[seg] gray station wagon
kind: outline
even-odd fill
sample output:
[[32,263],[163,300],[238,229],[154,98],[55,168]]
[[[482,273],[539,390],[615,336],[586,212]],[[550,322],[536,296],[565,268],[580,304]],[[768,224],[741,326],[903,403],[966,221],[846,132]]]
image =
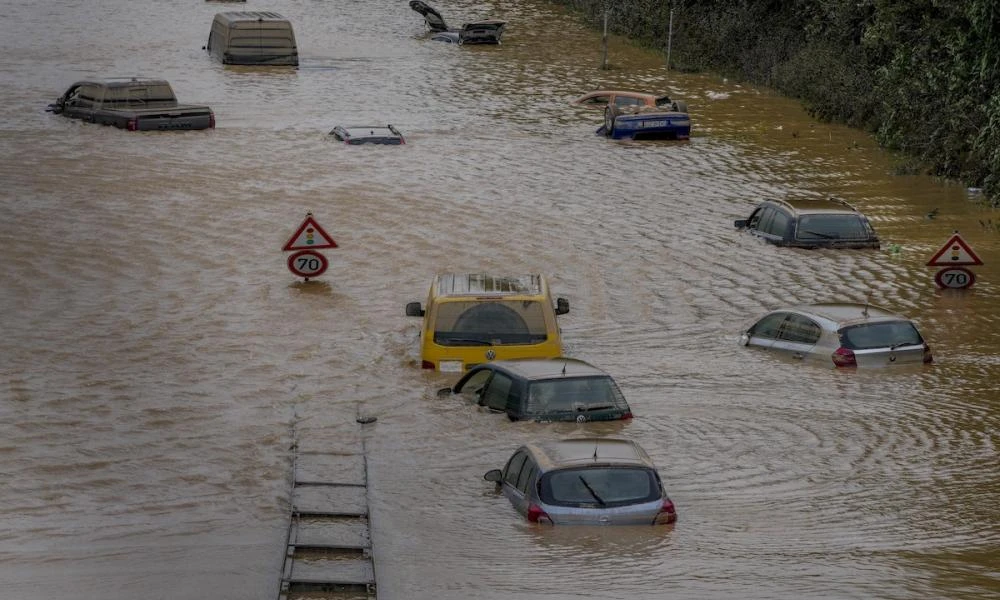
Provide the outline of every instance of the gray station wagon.
[[905,317],[868,304],[842,303],[823,303],[783,308],[767,313],[742,333],[740,341],[743,345],[758,347],[786,354],[797,359],[815,359],[837,367],[878,366],[929,363],[933,361],[931,350],[912,321]]
[[541,524],[616,525],[657,525],[674,523],[677,519],[675,506],[665,492],[659,475],[651,459],[639,445],[631,440],[616,438],[582,437],[547,443],[527,444],[517,449],[503,469],[489,470],[483,478],[496,484],[499,490],[528,521]]
[[602,370],[581,360],[563,357],[554,359],[529,359],[493,361],[475,366],[452,387],[439,390],[438,395],[457,394],[494,411],[506,413],[511,420],[562,421],[575,421],[579,422],[630,419],[633,415],[628,404],[613,378]]

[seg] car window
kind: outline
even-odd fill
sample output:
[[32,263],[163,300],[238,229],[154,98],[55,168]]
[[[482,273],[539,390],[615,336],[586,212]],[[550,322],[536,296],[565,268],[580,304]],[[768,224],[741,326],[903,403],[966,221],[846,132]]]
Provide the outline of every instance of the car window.
[[755,229],[762,232],[768,232],[770,229],[770,225],[774,217],[775,209],[769,206],[763,209],[760,219]]
[[813,214],[800,217],[795,236],[799,239],[808,240],[841,239],[858,240],[870,239],[874,236],[874,232],[866,218],[855,214]]
[[494,410],[506,411],[508,397],[513,383],[512,379],[508,376],[502,373],[497,372],[487,385],[483,394],[482,400],[482,404]]
[[516,487],[517,482],[519,478],[522,467],[527,457],[527,453],[523,451],[518,451],[510,459],[504,469],[503,476],[504,481],[509,484]]
[[619,388],[610,376],[563,378],[531,381],[528,387],[528,400],[526,404],[526,414],[539,415],[571,411],[575,412],[607,408],[627,408],[627,404]]
[[747,224],[747,228],[754,229],[758,228],[764,209],[762,208],[758,208],[753,211],[748,219]]
[[482,390],[484,386],[492,375],[493,371],[487,368],[484,368],[477,371],[470,372],[467,377],[456,385],[456,392],[466,394],[475,394]]
[[616,107],[631,106],[638,106],[644,104],[642,100],[638,98],[623,96],[616,96],[614,103]]
[[781,312],[768,315],[764,317],[752,326],[749,333],[754,336],[771,339],[777,339],[781,330],[781,326],[788,316],[788,313]]
[[450,346],[527,344],[544,342],[547,338],[543,306],[540,301],[518,301],[468,301],[439,303],[434,319],[434,343]]
[[763,231],[779,237],[784,237],[786,233],[790,217],[785,211],[778,209],[772,209],[773,213],[773,217],[771,219],[762,229]]
[[581,102],[581,104],[588,105],[601,105],[609,103],[610,97],[607,95],[599,95],[587,98]]
[[528,484],[537,470],[537,467],[534,462],[529,456],[521,470],[516,487],[523,493],[527,493]]
[[909,321],[902,320],[885,322],[869,323],[847,327],[839,331],[842,346],[849,349],[856,350],[922,344],[924,341],[913,323]]
[[650,469],[638,467],[591,467],[562,469],[550,472],[543,476],[540,487],[540,494],[542,501],[549,504],[567,506],[593,505],[608,506],[617,506],[647,502],[657,500],[660,496],[660,489],[654,473]]
[[779,339],[791,342],[814,344],[819,340],[822,331],[821,327],[810,319],[802,315],[790,314],[783,324],[779,333]]

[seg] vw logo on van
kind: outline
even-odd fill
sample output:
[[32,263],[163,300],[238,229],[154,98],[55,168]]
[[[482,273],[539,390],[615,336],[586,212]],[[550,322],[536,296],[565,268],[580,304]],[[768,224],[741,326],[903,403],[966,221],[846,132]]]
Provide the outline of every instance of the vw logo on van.
[[495,359],[496,355],[495,351],[492,348],[486,351],[485,355],[487,360],[491,360]]

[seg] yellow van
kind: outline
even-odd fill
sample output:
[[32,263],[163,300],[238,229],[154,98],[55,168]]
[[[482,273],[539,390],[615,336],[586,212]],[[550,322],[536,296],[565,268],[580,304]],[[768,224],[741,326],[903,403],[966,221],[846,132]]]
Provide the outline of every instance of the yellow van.
[[564,298],[559,298],[554,305],[545,279],[542,275],[502,276],[479,274],[440,274],[432,283],[425,308],[418,301],[406,304],[406,316],[422,316],[421,343],[421,358],[422,368],[448,372],[462,372],[483,362],[521,358],[554,358],[562,355],[562,341],[556,315],[569,313],[569,302]]

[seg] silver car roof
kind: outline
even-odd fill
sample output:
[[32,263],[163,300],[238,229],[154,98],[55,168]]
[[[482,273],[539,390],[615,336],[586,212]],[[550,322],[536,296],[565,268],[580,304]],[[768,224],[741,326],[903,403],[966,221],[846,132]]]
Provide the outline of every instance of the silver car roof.
[[838,328],[865,323],[899,321],[912,321],[907,317],[873,305],[861,303],[835,303],[831,302],[796,306],[776,310],[771,312],[796,312],[814,317],[818,320],[825,320],[834,328]]
[[564,357],[552,359],[532,358],[494,361],[490,364],[504,368],[521,377],[528,380],[549,379],[564,377],[573,378],[578,377],[609,376],[606,372],[580,359]]
[[581,437],[565,439],[553,442],[544,442],[524,445],[537,460],[539,468],[544,472],[559,468],[597,466],[623,466],[656,468],[650,458],[638,444],[629,439],[608,437]]

